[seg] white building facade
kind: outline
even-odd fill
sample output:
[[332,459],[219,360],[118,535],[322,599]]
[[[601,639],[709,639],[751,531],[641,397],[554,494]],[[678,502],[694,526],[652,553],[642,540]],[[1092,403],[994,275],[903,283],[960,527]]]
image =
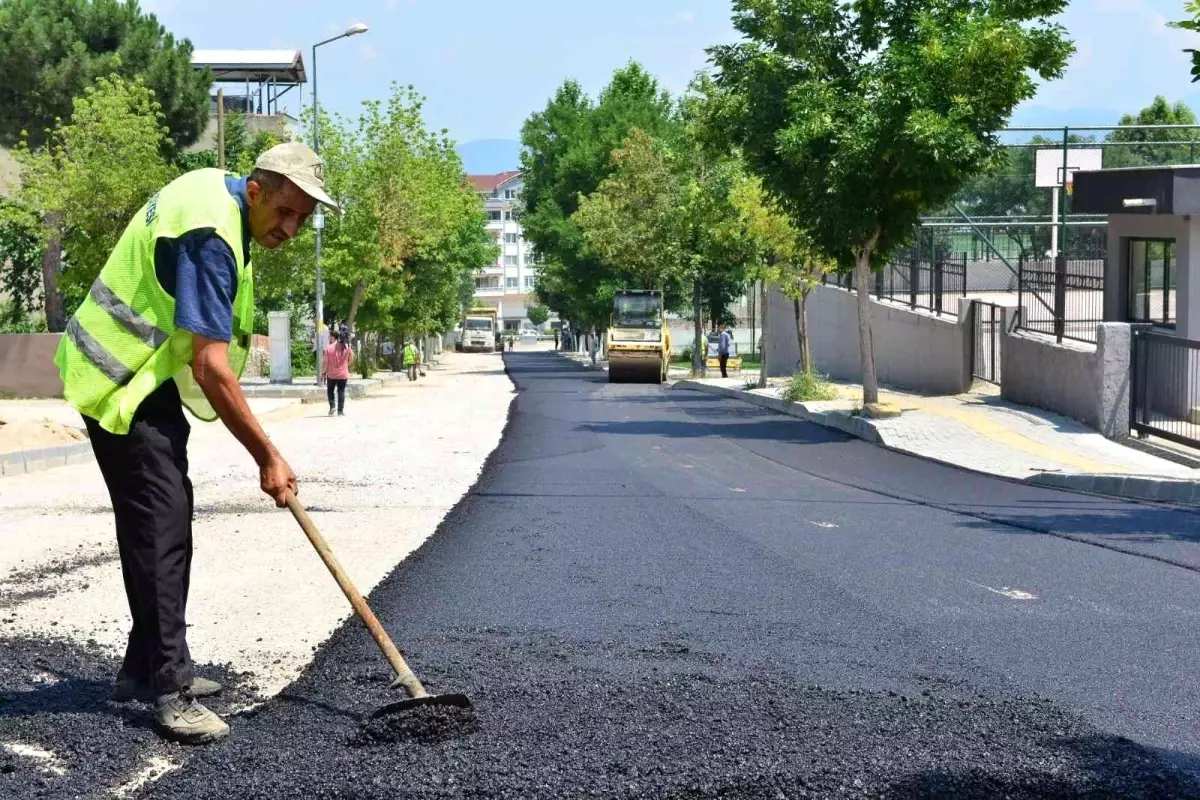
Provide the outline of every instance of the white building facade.
[[477,306],[490,306],[497,309],[497,315],[503,329],[516,331],[533,327],[527,316],[528,307],[536,305],[535,288],[537,273],[533,248],[524,239],[521,228],[515,217],[524,184],[518,171],[488,175],[470,175],[470,179],[483,199],[488,217],[487,230],[495,238],[499,251],[496,262],[480,267],[475,276],[475,302]]

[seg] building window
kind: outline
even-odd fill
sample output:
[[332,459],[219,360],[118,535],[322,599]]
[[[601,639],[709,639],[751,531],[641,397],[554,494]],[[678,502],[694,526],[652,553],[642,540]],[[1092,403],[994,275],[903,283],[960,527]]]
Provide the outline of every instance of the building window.
[[1130,239],[1128,243],[1128,276],[1129,292],[1128,315],[1129,321],[1148,323],[1171,328],[1176,324],[1176,244],[1174,240]]
[[499,289],[498,278],[494,276],[489,276],[487,277],[475,277],[475,283],[476,289]]
[[488,210],[488,217],[489,221],[501,221],[501,210]]
[[518,244],[518,234],[514,233],[504,233],[504,240],[506,244]]
[[505,277],[505,289],[519,289],[518,279],[517,277]]
[[513,200],[517,199],[518,195],[518,190],[508,189],[504,193],[504,198],[507,200]]
[[530,265],[538,263],[537,255],[533,247],[527,244],[525,248],[525,262]]
[[535,284],[535,276],[528,275],[524,277],[524,285],[526,289],[533,289]]
[[513,221],[513,213],[511,210],[507,210],[502,213],[504,214],[503,219],[506,221]]
[[518,255],[504,255],[504,266],[518,266]]

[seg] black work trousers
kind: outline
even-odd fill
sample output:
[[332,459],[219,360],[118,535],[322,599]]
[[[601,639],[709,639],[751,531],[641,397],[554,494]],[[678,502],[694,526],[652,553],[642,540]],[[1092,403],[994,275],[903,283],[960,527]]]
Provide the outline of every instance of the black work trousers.
[[185,615],[192,557],[193,488],[188,476],[187,445],[190,431],[175,382],[170,379],[139,405],[128,435],[117,435],[103,430],[95,420],[84,417],[98,465],[107,484],[115,516],[118,547],[132,624],[125,656],[119,675],[151,686],[156,696],[178,691],[192,682],[193,667],[186,641]]
[[335,390],[337,398],[336,408],[338,412],[344,411],[347,379],[339,379],[327,378],[327,395],[329,406],[332,411],[335,407]]
[[722,378],[728,378],[727,371],[728,353],[719,353],[718,358]]

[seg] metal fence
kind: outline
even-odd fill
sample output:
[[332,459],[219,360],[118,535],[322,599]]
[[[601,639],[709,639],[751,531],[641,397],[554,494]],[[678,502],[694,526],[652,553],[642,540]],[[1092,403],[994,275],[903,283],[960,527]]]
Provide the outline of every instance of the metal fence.
[[974,331],[972,357],[972,373],[974,378],[998,385],[1001,383],[1001,344],[1003,320],[1002,306],[977,300],[972,303],[972,315]]
[[[966,255],[939,252],[932,262],[922,261],[916,250],[906,250],[895,253],[889,263],[873,274],[873,293],[877,299],[902,303],[914,309],[925,309],[939,315],[946,313],[957,316],[957,304],[955,298],[966,296]],[[855,288],[852,273],[842,273],[831,276],[823,276],[823,282],[851,290]]]
[[1149,434],[1194,447],[1200,447],[1200,343],[1148,330],[1135,330],[1133,334],[1132,367],[1131,428],[1140,434]]
[[1092,343],[1096,343],[1096,327],[1104,318],[1105,261],[1101,259],[1085,259],[1071,260],[1061,257],[1054,261],[1021,259],[1018,270],[1018,306],[1020,310],[1019,328],[1053,336],[1060,343],[1064,338]]

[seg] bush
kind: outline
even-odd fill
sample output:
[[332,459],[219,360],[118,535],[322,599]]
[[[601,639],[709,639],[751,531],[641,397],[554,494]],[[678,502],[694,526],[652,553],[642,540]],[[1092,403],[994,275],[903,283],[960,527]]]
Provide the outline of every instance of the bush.
[[782,397],[789,402],[799,402],[832,400],[837,398],[837,393],[825,378],[826,377],[810,372],[800,372],[793,375],[783,392]]
[[293,341],[291,347],[291,360],[293,377],[307,377],[316,375],[315,353],[313,352],[311,342],[305,341]]
[[684,347],[681,352],[679,357],[680,359],[690,363],[692,359],[693,351],[691,347]]

